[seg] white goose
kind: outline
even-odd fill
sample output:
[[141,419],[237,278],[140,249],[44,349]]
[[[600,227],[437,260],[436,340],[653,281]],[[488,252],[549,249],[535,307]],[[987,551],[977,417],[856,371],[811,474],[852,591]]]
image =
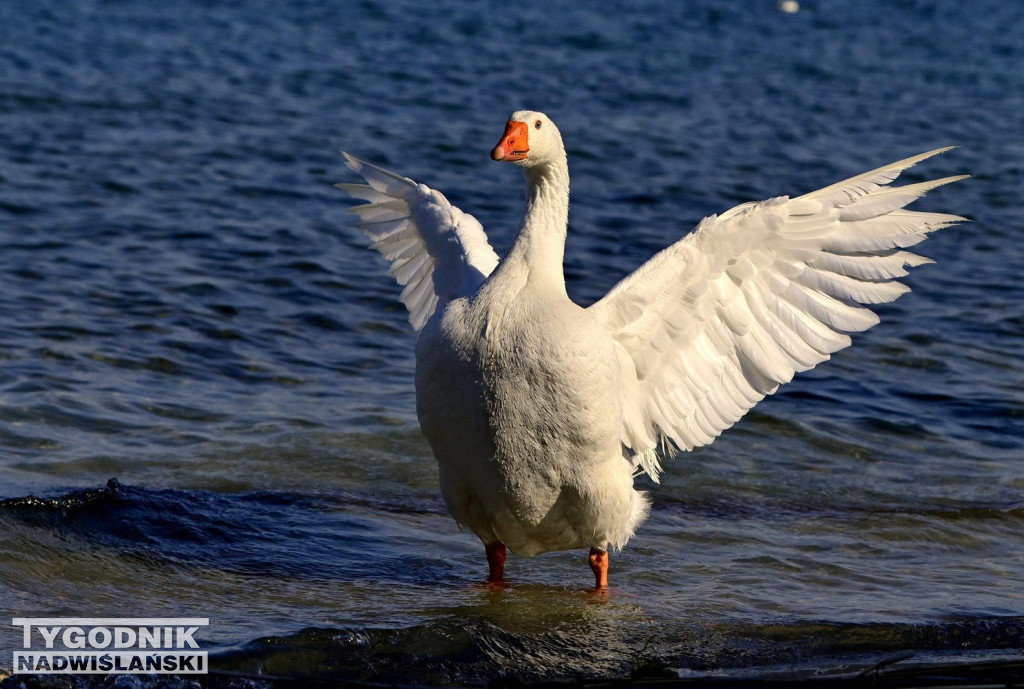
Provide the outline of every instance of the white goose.
[[744,204],[700,222],[696,230],[659,253],[587,309],[567,297],[562,266],[568,216],[569,182],[566,154],[559,131],[544,113],[514,112],[490,157],[521,166],[527,185],[526,215],[512,249],[499,261],[477,219],[451,205],[440,192],[346,155],[348,166],[369,183],[337,185],[366,204],[353,207],[360,227],[389,262],[416,332],[416,387],[419,422],[438,462],[443,497],[457,523],[472,530],[484,543],[492,582],[502,582],[507,547],[521,555],[588,547],[597,588],[607,587],[608,548],[622,548],[649,512],[649,499],[632,485],[641,471],[658,481],[660,453],[706,445],[784,382],[850,344],[848,333],[865,330],[879,321],[863,304],[889,302],[909,290],[894,279],[929,260],[901,250],[921,241],[931,232],[964,219],[958,216],[902,210],[911,201],[962,176],[896,187],[888,186],[903,170],[946,149],[927,152],[799,197]]

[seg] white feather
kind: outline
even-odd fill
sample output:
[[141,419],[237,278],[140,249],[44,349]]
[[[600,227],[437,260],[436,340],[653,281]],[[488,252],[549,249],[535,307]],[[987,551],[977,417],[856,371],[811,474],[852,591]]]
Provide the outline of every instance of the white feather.
[[355,198],[369,202],[349,209],[360,218],[356,226],[374,241],[371,246],[391,262],[390,272],[399,284],[405,286],[400,298],[409,311],[409,321],[418,333],[439,306],[459,297],[471,295],[496,266],[498,259],[478,221],[472,216],[451,205],[440,192],[345,154],[348,166],[366,180],[367,184],[340,183],[336,186]]
[[[795,372],[811,368],[851,342],[847,333],[865,330],[878,322],[876,314],[858,305],[891,301],[910,290],[892,279],[906,275],[906,269],[929,261],[898,249],[918,243],[930,232],[962,220],[958,216],[902,210],[906,205],[928,191],[963,177],[952,177],[895,188],[888,186],[903,170],[946,149],[940,149],[889,165],[797,198],[743,204],[717,217],[706,218],[693,232],[628,276],[589,310],[606,323],[635,364],[644,393],[632,397],[645,413],[626,415],[629,424],[642,417],[648,427],[624,433],[625,438],[664,434],[679,447],[692,448],[709,442],[779,384],[789,381]],[[689,395],[686,417],[673,416],[662,400],[667,388]],[[666,365],[665,356],[650,357],[650,349],[665,352],[664,333],[670,333],[679,358],[690,363],[683,367]],[[661,314],[620,304],[661,303]],[[694,337],[686,319],[714,338]],[[732,404],[723,403],[719,389],[733,390]],[[631,446],[637,454],[652,450],[655,445]],[[697,291],[694,283],[710,285],[708,292]],[[711,326],[720,321],[728,326],[725,330]]]
[[572,303],[566,296],[561,264],[568,214],[568,170],[561,138],[552,122],[540,113],[521,112],[513,116],[529,133],[528,155],[517,159],[527,177],[527,213],[515,244],[500,265],[479,223],[429,187],[347,156],[348,165],[368,183],[337,185],[363,203],[352,208],[360,228],[389,263],[417,333],[417,408],[422,428],[440,465],[442,492],[453,516],[488,544],[500,539],[521,555],[586,546],[604,549],[623,545],[646,515],[648,500],[632,486],[641,471],[658,481],[664,455],[710,443],[767,394],[851,343],[850,334],[876,325],[879,316],[863,305],[893,301],[909,289],[894,279],[929,261],[904,250],[961,217],[908,210],[905,205],[959,176],[897,187],[891,186],[903,170],[946,149],[940,149],[888,165],[797,198],[781,197],[739,206],[703,220],[693,232],[654,256],[586,310]]

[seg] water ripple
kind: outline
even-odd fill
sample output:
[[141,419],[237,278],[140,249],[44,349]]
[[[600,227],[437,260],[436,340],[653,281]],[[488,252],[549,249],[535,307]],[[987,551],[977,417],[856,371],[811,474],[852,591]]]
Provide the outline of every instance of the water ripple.
[[[609,17],[597,7],[439,3],[117,3],[0,3],[0,317],[0,603],[15,613],[86,615],[138,601],[139,609],[210,615],[224,668],[424,682],[481,682],[498,672],[538,678],[628,675],[642,668],[689,672],[791,667],[820,672],[909,650],[934,659],[974,650],[982,660],[1021,645],[1024,467],[1024,325],[1018,232],[1024,221],[1019,113],[1024,109],[1018,5],[984,0],[981,5],[806,2],[796,14],[702,0],[682,5],[643,0]],[[739,202],[805,192],[901,156],[954,142],[962,147],[904,176],[974,174],[922,200],[922,209],[967,214],[973,222],[938,233],[920,248],[939,265],[920,267],[905,280],[914,292],[879,309],[882,324],[766,400],[715,444],[669,462],[649,520],[613,564],[614,595],[602,604],[583,593],[589,574],[580,552],[509,561],[514,587],[500,595],[483,589],[480,546],[445,516],[429,451],[416,429],[411,332],[394,283],[349,221],[333,182],[349,180],[340,147],[431,185],[480,219],[499,251],[507,248],[522,211],[521,180],[486,157],[508,112],[523,106],[547,110],[565,135],[573,174],[572,216],[565,258],[568,293],[585,305],[705,217]]]

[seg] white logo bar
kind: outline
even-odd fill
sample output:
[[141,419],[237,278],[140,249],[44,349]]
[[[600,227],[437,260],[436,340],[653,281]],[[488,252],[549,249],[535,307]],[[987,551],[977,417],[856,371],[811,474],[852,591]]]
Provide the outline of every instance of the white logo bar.
[[176,625],[187,626],[209,626],[209,618],[12,618],[12,626],[111,626],[172,626]]
[[26,673],[39,674],[76,674],[99,673],[134,674],[207,674],[207,651],[171,652],[164,651],[152,653],[140,652],[67,651],[63,652],[14,652],[14,674]]
[[208,673],[207,652],[200,650],[194,635],[202,627],[209,626],[209,618],[164,618],[50,617],[12,617],[12,625],[23,629],[23,650],[13,652],[14,673],[57,674],[118,673],[131,674],[204,674]]

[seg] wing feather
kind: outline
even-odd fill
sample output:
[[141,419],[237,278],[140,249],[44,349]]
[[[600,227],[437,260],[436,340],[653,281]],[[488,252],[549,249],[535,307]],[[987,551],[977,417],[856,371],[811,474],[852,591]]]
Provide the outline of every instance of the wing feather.
[[370,245],[390,262],[389,271],[403,288],[400,299],[408,309],[410,323],[418,333],[440,305],[474,292],[497,265],[498,258],[489,243],[482,227],[476,219],[453,205],[439,192],[409,179],[344,154],[349,168],[363,177],[367,184],[342,183],[335,185],[353,198],[367,202],[348,209],[358,217],[356,226],[374,242]]
[[709,443],[760,400],[798,373],[816,365],[851,343],[849,334],[870,328],[880,320],[876,314],[862,305],[889,302],[910,290],[894,279],[905,276],[908,268],[931,262],[903,249],[921,242],[930,233],[964,219],[954,215],[911,211],[904,207],[934,188],[964,178],[959,176],[894,187],[890,186],[904,170],[947,149],[938,149],[888,165],[803,196],[742,204],[721,215],[704,219],[695,231],[653,257],[590,308],[615,337],[624,374],[622,437],[638,468],[657,480],[660,469],[658,447],[692,448]]

